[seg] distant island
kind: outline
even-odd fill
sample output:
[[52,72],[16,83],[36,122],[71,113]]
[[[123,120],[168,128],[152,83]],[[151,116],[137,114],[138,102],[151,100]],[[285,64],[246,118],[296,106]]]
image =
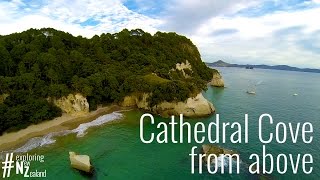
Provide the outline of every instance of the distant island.
[[292,71],[307,72],[320,73],[320,69],[302,68],[293,67],[286,65],[277,65],[273,66],[267,65],[247,65],[233,64],[227,63],[221,60],[211,63],[206,63],[208,66],[213,67],[236,67],[250,69],[258,68],[261,69],[268,69],[281,70]]

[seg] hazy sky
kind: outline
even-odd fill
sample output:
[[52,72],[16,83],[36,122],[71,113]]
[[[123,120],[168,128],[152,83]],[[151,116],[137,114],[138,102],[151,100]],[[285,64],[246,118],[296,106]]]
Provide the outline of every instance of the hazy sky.
[[204,61],[213,62],[221,59],[233,63],[272,64],[286,64],[294,66],[320,68],[320,0],[199,0],[94,0],[0,0],[0,34],[4,35],[16,32],[20,32],[30,28],[36,28],[49,27],[88,37],[105,32],[117,32],[125,28],[131,29],[140,28],[151,33],[158,31],[173,31],[188,36],[198,47]]

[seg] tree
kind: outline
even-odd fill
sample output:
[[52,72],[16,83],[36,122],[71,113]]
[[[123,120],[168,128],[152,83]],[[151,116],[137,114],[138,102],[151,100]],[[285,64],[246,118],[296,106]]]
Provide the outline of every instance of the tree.
[[33,65],[36,61],[38,54],[36,51],[29,51],[31,52],[27,52],[23,57],[23,60],[22,61],[25,65],[28,70],[30,70]]
[[[201,60],[200,53],[194,44],[188,39],[175,33],[166,33],[158,32],[152,35],[140,29],[130,30],[125,29],[118,33],[97,35],[89,39],[79,36],[75,37],[70,34],[50,28],[31,29],[21,33],[16,33],[0,37],[0,93],[10,95],[0,106],[0,132],[26,127],[30,124],[55,117],[61,114],[58,108],[51,104],[46,100],[49,96],[58,98],[73,93],[80,93],[87,97],[91,111],[99,105],[122,101],[123,97],[132,93],[138,94],[147,93],[153,94],[148,99],[150,104],[155,105],[163,101],[183,101],[194,94],[206,89],[207,81],[211,79],[212,71]],[[193,70],[184,70],[190,77],[186,78],[180,70],[176,70],[176,63],[185,63],[187,59],[191,65]]]
[[13,73],[14,63],[11,58],[10,54],[5,47],[0,44],[0,75],[7,76],[11,76]]

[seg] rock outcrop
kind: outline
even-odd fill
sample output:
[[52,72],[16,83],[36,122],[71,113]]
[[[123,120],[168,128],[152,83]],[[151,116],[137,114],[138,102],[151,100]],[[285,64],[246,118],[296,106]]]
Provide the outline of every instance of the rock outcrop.
[[0,103],[1,105],[4,101],[9,95],[10,94],[3,94],[1,95],[0,96]]
[[131,107],[136,106],[137,103],[136,96],[132,96],[134,95],[130,96],[125,96],[123,101],[121,102],[121,106],[127,107]]
[[138,97],[134,95],[125,97],[123,103],[122,101],[122,106],[135,106],[139,108],[144,110],[149,111],[155,114],[158,114],[164,117],[168,117],[172,115],[177,115],[182,114],[186,117],[198,117],[207,116],[211,114],[215,111],[213,104],[203,97],[203,96],[200,92],[197,96],[188,98],[186,101],[182,102],[163,102],[152,107],[149,106],[149,104],[147,100],[150,95],[146,93],[144,93]]
[[[149,104],[149,97],[153,95],[150,93],[139,93],[131,95],[124,97],[124,100],[120,104],[125,107],[134,106],[154,114],[158,114],[164,117],[168,117],[172,115],[178,115],[182,114],[187,117],[198,117],[207,116],[211,114],[215,111],[213,104],[203,97],[202,93],[197,94],[195,97],[191,97],[184,101],[175,101],[169,102],[165,101],[151,107]],[[183,76],[186,78],[190,78],[190,75],[193,73],[192,66],[187,59],[185,62],[177,63],[175,68],[172,68],[169,73],[174,71],[178,71],[182,72]]]
[[[227,154],[231,155],[238,154],[236,151],[222,148],[216,145],[207,144],[203,144],[205,145],[202,145],[202,151],[201,153],[206,155],[203,160],[206,164],[207,163],[209,155],[212,154],[217,155],[215,156],[219,157],[219,155],[223,154]],[[210,163],[214,162],[215,159],[211,159],[211,162]]]
[[92,171],[92,167],[90,161],[90,157],[87,155],[78,155],[74,152],[69,152],[69,158],[71,163],[71,167],[72,167],[79,170],[83,171],[87,173],[91,173]]
[[216,145],[207,144],[203,144],[202,147],[202,153],[204,153],[208,155],[211,154],[219,155],[220,154],[228,154],[232,155],[235,154],[239,154],[236,151],[222,148]]
[[58,99],[52,98],[48,98],[49,101],[51,101],[65,113],[75,116],[79,116],[85,114],[89,112],[89,103],[88,103],[86,98],[80,94],[70,94],[66,97],[63,97]]
[[217,87],[224,87],[224,82],[222,78],[222,77],[219,72],[215,72],[214,74],[213,72],[213,77],[210,83],[210,85]]
[[186,63],[182,62],[183,63],[177,63],[176,66],[176,70],[178,70],[182,72],[184,77],[187,78],[190,76],[184,71],[187,70],[188,70],[192,72],[192,67],[188,60],[186,60]]

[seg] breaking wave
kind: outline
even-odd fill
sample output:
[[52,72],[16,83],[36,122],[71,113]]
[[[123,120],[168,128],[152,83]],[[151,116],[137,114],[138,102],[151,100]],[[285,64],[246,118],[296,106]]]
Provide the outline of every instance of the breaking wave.
[[41,137],[36,137],[32,138],[29,140],[22,146],[14,150],[10,151],[2,152],[4,153],[8,152],[21,153],[27,152],[38,147],[42,147],[56,142],[55,138],[60,136],[64,136],[72,133],[76,133],[77,135],[75,136],[79,137],[83,137],[86,133],[87,130],[91,127],[99,126],[111,121],[118,120],[122,118],[123,116],[124,115],[118,112],[115,112],[101,116],[94,120],[93,121],[81,124],[75,129],[71,130],[66,130],[57,132],[53,132],[48,134]]
[[102,125],[103,124],[114,120],[121,119],[123,115],[121,113],[115,112],[110,114],[109,114],[99,117],[93,121],[86,123],[80,124],[76,129],[72,130],[73,133],[77,133],[77,137],[82,137],[86,134],[86,130],[91,127],[98,126]]

